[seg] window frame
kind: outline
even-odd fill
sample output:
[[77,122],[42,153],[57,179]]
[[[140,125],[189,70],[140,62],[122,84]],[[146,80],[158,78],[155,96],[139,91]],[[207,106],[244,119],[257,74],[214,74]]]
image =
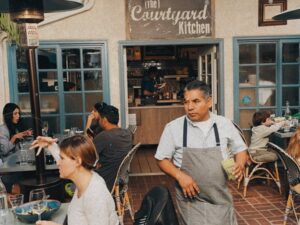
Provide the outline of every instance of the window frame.
[[[66,116],[77,115],[82,115],[82,124],[84,129],[89,112],[86,108],[85,93],[102,93],[103,100],[109,104],[110,104],[109,74],[108,71],[108,54],[107,41],[103,40],[93,41],[58,41],[40,41],[39,47],[35,50],[37,76],[39,76],[39,72],[57,71],[57,78],[59,87],[59,91],[57,92],[59,103],[59,112],[51,114],[46,114],[41,112],[41,118],[57,117],[60,124],[59,132],[62,134],[65,128],[66,122]],[[83,82],[84,72],[88,70],[92,70],[95,68],[83,68],[83,57],[81,57],[80,62],[81,67],[75,70],[80,71],[81,77],[82,75],[81,82],[82,89],[76,92],[81,94],[83,106],[81,112],[73,113],[66,113],[64,108],[65,102],[64,97],[65,93],[63,85],[63,73],[67,70],[63,68],[62,57],[62,53],[61,55],[63,49],[69,49],[74,48],[80,49],[80,55],[84,56],[83,55],[83,49],[100,49],[101,53],[101,65],[98,69],[102,74],[102,90],[83,90]],[[16,53],[17,46],[14,44],[10,44],[8,47],[9,73],[10,100],[13,102],[19,103],[19,96],[28,95],[28,93],[19,93],[18,88],[17,72],[18,70],[17,66]],[[56,69],[38,69],[38,49],[46,49],[48,48],[56,49],[57,58],[56,59],[57,66]],[[56,92],[40,92],[40,96],[49,94],[53,94]],[[24,117],[29,116],[25,115]]]

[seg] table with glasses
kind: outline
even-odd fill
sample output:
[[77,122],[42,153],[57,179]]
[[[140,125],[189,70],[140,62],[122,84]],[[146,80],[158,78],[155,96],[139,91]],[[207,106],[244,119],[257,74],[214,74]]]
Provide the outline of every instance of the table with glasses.
[[[20,156],[22,153],[22,151],[17,151],[9,155],[5,160],[1,166],[0,164],[0,174],[14,172],[26,172],[35,171],[36,169],[36,167],[34,163],[35,161],[34,150],[32,150],[26,149],[28,156],[28,162],[22,164],[20,161]],[[53,162],[54,163],[49,165],[45,164],[45,169],[48,170],[53,170],[57,169],[57,167],[55,163]],[[47,154],[45,154],[45,157],[47,157]]]
[[[55,222],[59,224],[63,224],[66,216],[67,214],[68,207],[69,203],[62,203],[58,211],[52,216],[51,221]],[[11,224],[20,225],[28,225],[28,223],[21,222],[20,220],[16,219],[14,224],[14,216],[11,210],[9,209],[8,215],[6,217],[6,225],[13,225]]]

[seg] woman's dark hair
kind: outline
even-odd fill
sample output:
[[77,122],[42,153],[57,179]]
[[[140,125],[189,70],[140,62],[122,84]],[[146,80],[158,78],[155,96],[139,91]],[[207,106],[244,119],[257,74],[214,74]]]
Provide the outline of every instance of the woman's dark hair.
[[3,116],[4,122],[9,130],[10,138],[17,133],[17,129],[19,129],[20,122],[21,118],[21,114],[20,116],[20,119],[17,125],[12,122],[13,116],[13,111],[18,108],[21,113],[19,106],[13,103],[8,103],[4,106],[3,111]]
[[94,107],[98,112],[101,118],[105,118],[104,117],[112,124],[113,124],[117,125],[119,121],[119,110],[115,107],[111,105],[108,105],[104,102],[100,103],[96,103],[94,106]]
[[258,126],[267,121],[265,120],[270,117],[270,113],[268,111],[262,110],[264,111],[259,111],[255,112],[252,118],[252,122],[253,126]]

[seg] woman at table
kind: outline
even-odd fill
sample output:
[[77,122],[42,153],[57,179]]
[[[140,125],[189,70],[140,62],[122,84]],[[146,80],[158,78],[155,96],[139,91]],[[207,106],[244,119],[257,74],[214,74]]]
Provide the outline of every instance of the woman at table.
[[[76,186],[76,189],[68,209],[68,225],[115,225],[119,224],[118,218],[115,209],[114,201],[106,186],[105,180],[92,170],[96,167],[98,160],[98,154],[91,139],[82,135],[76,135],[63,140],[59,146],[55,143],[56,140],[49,137],[39,137],[32,143],[32,148],[38,147],[48,149],[56,160],[59,169],[60,177],[64,179],[69,179],[73,181]],[[36,225],[53,225],[57,223],[49,221],[37,221]]]
[[4,123],[0,125],[0,158],[4,159],[13,151],[18,140],[23,139],[25,136],[32,135],[32,131],[31,129],[27,130],[21,132],[21,128],[20,124],[21,118],[21,112],[19,106],[13,103],[8,103],[4,106],[3,111],[3,115]]

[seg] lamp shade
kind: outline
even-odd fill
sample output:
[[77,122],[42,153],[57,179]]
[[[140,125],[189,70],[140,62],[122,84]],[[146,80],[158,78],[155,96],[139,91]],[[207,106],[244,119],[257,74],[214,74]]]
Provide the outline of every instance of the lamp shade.
[[[19,0],[17,4],[19,5],[20,4],[24,5],[25,3],[29,7],[32,5],[36,5],[39,1],[43,2],[42,4],[44,13],[48,13],[55,12],[72,10],[77,9],[83,6],[82,1],[83,0]],[[5,13],[14,13],[13,9],[16,8],[20,8],[15,6],[16,3],[11,3],[16,1],[8,0],[0,0],[0,12]]]
[[285,20],[300,19],[300,8],[296,9],[290,10],[286,10],[286,11],[280,13],[272,18],[275,20]]
[[38,23],[44,20],[44,13],[57,12],[62,11],[66,11],[76,9],[82,7],[83,5],[80,0],[0,0],[0,12],[6,13],[10,13],[11,20],[17,23]]

